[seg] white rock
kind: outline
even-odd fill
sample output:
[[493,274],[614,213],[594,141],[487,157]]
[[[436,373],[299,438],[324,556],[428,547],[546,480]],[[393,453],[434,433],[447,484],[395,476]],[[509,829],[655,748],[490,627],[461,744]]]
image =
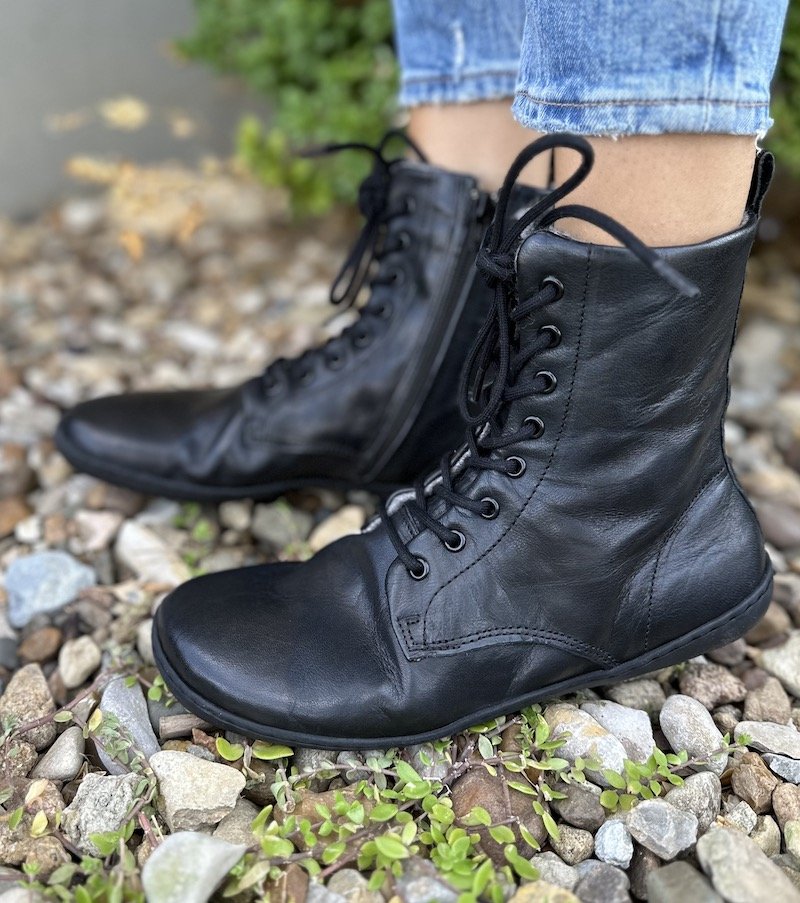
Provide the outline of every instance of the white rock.
[[140,579],[170,586],[176,586],[186,581],[192,576],[188,566],[178,555],[155,531],[137,521],[126,521],[119,532],[115,547],[115,553],[118,561],[136,575]]
[[570,704],[560,703],[546,707],[544,717],[551,729],[551,739],[564,739],[563,745],[559,747],[559,755],[572,762],[579,757],[593,760],[600,765],[601,771],[587,771],[594,781],[607,786],[608,782],[602,774],[602,770],[623,771],[626,752],[621,742],[597,722],[592,716]]
[[308,540],[309,545],[315,553],[335,541],[345,536],[359,533],[364,523],[365,513],[361,506],[349,504],[344,506],[320,523],[311,533]]
[[206,903],[234,865],[241,859],[246,849],[245,845],[233,845],[221,839],[189,831],[184,831],[167,837],[152,853],[145,864],[142,873],[142,882],[148,903]]
[[692,847],[697,840],[698,828],[698,819],[694,814],[677,809],[662,799],[640,801],[631,811],[627,820],[628,829],[635,840],[664,860],[674,859],[679,853]]
[[645,762],[652,754],[655,747],[655,743],[649,715],[643,710],[630,708],[611,701],[599,700],[584,703],[580,708],[589,714],[600,724],[621,742],[629,758],[635,762]]
[[52,747],[48,750],[32,771],[31,776],[36,779],[43,778],[54,781],[69,781],[75,779],[83,764],[83,756],[85,745],[82,729],[75,724],[65,730],[56,740]]
[[800,732],[792,725],[779,725],[771,722],[749,721],[741,721],[734,730],[734,738],[738,741],[742,735],[747,735],[749,739],[748,746],[760,752],[768,752],[786,756],[793,759],[800,759]]
[[728,758],[727,753],[712,754],[724,746],[722,734],[715,725],[711,715],[702,703],[688,696],[677,694],[667,698],[660,714],[660,724],[663,732],[675,752],[686,751],[690,758],[708,760],[708,765],[696,766],[700,770],[709,770],[719,775],[725,770]]
[[92,834],[117,831],[124,823],[134,804],[135,792],[141,778],[133,773],[116,776],[90,773],[83,778],[74,799],[63,812],[62,827],[67,838],[84,852],[91,855],[98,855],[99,851],[91,839]]
[[80,686],[99,668],[101,661],[101,651],[90,636],[83,636],[66,641],[59,652],[59,671],[63,682],[66,688],[73,689]]
[[604,862],[626,869],[629,867],[634,851],[631,836],[624,823],[619,819],[611,819],[602,825],[595,835],[594,844],[594,851],[597,858]]

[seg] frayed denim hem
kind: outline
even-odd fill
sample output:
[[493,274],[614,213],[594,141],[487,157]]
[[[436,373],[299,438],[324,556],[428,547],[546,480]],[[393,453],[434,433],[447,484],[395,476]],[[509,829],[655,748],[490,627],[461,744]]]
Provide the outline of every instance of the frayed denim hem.
[[523,90],[517,89],[512,110],[515,117],[522,125],[539,132],[557,132],[564,131],[591,136],[616,136],[643,134],[690,133],[714,133],[763,136],[774,122],[769,115],[769,103],[710,99],[658,99],[609,101],[605,100],[578,102],[543,99]]
[[518,78],[517,68],[515,66],[505,71],[460,72],[456,75],[418,74],[403,74],[399,97],[400,107],[411,108],[422,105],[453,104],[460,104],[507,99],[510,105],[516,89]]

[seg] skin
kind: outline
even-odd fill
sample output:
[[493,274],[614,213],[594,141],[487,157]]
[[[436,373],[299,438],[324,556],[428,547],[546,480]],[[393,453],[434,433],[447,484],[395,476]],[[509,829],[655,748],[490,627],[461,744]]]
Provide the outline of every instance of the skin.
[[[658,135],[590,138],[597,159],[589,178],[563,202],[589,205],[614,217],[651,246],[662,247],[700,242],[739,227],[749,188],[755,152],[754,137],[713,134],[668,134]],[[475,175],[486,190],[498,189],[512,160],[539,134],[520,126],[511,116],[508,100],[459,105],[423,106],[411,110],[408,133],[420,145],[434,165]],[[558,229],[581,240],[606,244],[614,242],[607,234],[579,220],[561,220]],[[523,181],[543,187],[549,183],[550,159],[538,158],[525,170]],[[572,172],[577,162],[575,152],[557,151],[554,175],[559,182]]]

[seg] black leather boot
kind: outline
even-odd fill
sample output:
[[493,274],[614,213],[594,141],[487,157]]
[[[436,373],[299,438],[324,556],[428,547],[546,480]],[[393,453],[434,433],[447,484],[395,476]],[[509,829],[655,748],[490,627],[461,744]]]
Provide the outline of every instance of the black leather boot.
[[[554,206],[589,170],[592,148],[576,136],[550,136],[534,143],[511,170],[479,265],[496,289],[493,307],[470,357],[470,370],[486,388],[464,447],[413,490],[396,495],[362,534],[341,539],[304,563],[281,563],[200,577],[175,590],[157,611],[154,650],[165,680],[183,704],[209,720],[240,732],[305,746],[380,748],[437,738],[569,690],[627,679],[731,642],[758,621],[771,597],[771,570],[758,525],[723,452],[722,425],[728,391],[727,370],[746,262],[772,167],[771,156],[759,154],[743,227],[702,244],[651,251],[615,221],[587,207]],[[536,153],[555,145],[573,147],[585,157],[580,171],[514,225],[505,221],[505,202],[516,174]],[[624,246],[578,243],[547,228],[564,216],[576,216],[605,229]]]
[[420,162],[386,159],[383,150],[392,133],[376,148],[347,144],[332,149],[365,149],[375,156],[375,168],[362,186],[359,201],[366,223],[332,290],[333,303],[351,305],[368,277],[372,291],[358,318],[342,335],[292,360],[277,360],[263,374],[234,389],[140,393],[96,399],[79,405],[64,416],[55,437],[60,451],[79,469],[139,491],[180,498],[214,501],[240,497],[268,498],[301,486],[358,487],[385,493],[406,484],[461,440],[464,428],[456,404],[458,376],[467,351],[491,303],[491,293],[475,274],[474,259],[492,212],[490,199],[469,176],[448,172]]

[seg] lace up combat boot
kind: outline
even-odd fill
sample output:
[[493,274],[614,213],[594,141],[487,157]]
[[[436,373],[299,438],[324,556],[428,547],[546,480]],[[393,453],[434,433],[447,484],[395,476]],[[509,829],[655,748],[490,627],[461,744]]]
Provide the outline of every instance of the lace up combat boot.
[[397,134],[391,132],[378,147],[339,144],[328,150],[358,149],[374,155],[374,167],[358,196],[365,225],[331,290],[332,303],[352,306],[366,281],[371,291],[355,322],[337,337],[295,359],[274,361],[263,374],[233,389],[140,393],[102,398],[80,404],[65,415],[55,437],[60,450],[76,468],[139,491],[179,498],[213,501],[242,497],[271,498],[291,489],[311,486],[367,488],[384,493],[406,484],[461,440],[463,425],[456,402],[459,373],[469,347],[491,303],[491,293],[475,275],[474,260],[492,212],[492,202],[471,177],[435,168],[421,160],[387,159],[384,145]]
[[[727,369],[747,259],[772,167],[771,156],[759,153],[742,228],[703,243],[652,251],[616,221],[588,207],[555,204],[586,176],[592,161],[591,145],[572,135],[541,138],[519,157],[501,192],[493,224],[477,262],[495,293],[489,316],[477,336],[462,387],[462,408],[470,423],[465,444],[412,489],[395,495],[361,534],[341,539],[304,563],[280,563],[200,577],[174,590],[157,612],[154,637],[155,657],[170,688],[187,707],[213,722],[245,734],[313,747],[382,748],[434,739],[567,691],[631,678],[729,643],[756,623],[771,599],[771,570],[757,522],[724,454],[722,429],[728,392]],[[516,175],[534,155],[555,146],[579,150],[584,162],[573,176],[514,223],[505,214]],[[577,217],[608,231],[621,245],[603,246],[575,241],[548,228],[564,217]]]

